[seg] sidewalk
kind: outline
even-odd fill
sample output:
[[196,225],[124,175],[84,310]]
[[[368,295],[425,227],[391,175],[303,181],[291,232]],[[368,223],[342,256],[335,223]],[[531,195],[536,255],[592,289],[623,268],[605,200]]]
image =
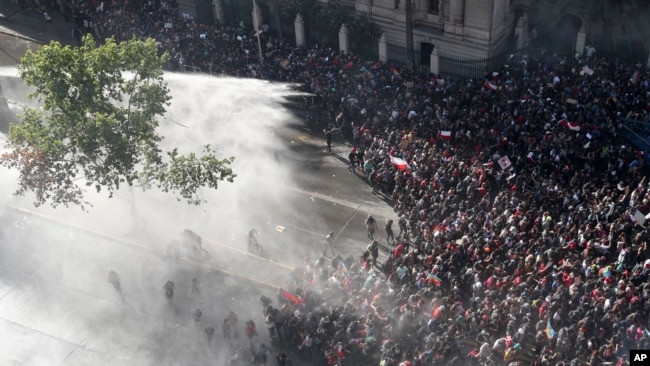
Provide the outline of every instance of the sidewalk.
[[33,11],[23,14],[20,9],[20,7],[11,0],[0,0],[0,66],[15,66],[28,48],[35,49],[41,44],[47,43],[53,40],[57,41],[63,44],[71,44],[72,40],[72,35],[73,23],[66,23],[61,14],[56,12],[51,14],[52,20],[47,23],[42,15]]

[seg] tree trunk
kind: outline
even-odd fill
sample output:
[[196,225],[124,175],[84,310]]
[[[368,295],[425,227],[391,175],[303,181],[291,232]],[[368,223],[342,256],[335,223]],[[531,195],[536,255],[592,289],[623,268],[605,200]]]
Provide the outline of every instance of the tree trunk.
[[411,0],[405,0],[406,32],[406,42],[407,60],[412,68],[415,66],[414,40],[413,39],[413,23],[412,4]]
[[283,38],[282,24],[281,19],[279,0],[272,0],[273,11],[274,17],[273,15],[275,26],[277,30],[278,38]]

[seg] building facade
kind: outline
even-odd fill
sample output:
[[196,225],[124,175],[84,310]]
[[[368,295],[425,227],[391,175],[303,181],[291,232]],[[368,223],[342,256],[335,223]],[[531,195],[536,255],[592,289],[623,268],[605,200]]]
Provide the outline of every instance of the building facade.
[[[412,0],[412,10],[414,48],[420,55],[423,63],[435,47],[440,56],[462,59],[484,59],[502,53],[511,46],[514,33],[515,18],[512,0]],[[388,43],[404,47],[406,46],[406,0],[354,0],[354,4],[356,11],[366,13],[379,27],[385,35]]]
[[[440,58],[441,69],[446,69],[444,62],[479,62],[476,67],[482,69],[489,68],[502,57],[516,48],[521,48],[530,41],[546,47],[553,52],[567,55],[584,52],[586,46],[594,48],[598,54],[621,59],[650,66],[650,1],[637,0],[316,0],[322,3],[334,1],[366,16],[378,26],[388,47],[389,61],[406,63],[407,1],[411,1],[411,14],[416,66],[425,66],[429,64],[433,53]],[[228,18],[227,13],[235,14],[240,7],[239,17],[243,18],[241,10],[250,15],[253,0],[212,0],[215,20]],[[273,13],[283,0],[257,0],[262,10],[261,18],[274,29]],[[207,0],[180,0],[198,2]]]

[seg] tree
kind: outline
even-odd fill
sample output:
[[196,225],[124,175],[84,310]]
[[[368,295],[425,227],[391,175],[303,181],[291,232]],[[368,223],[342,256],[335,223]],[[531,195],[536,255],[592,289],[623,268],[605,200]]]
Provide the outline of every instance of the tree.
[[80,47],[74,48],[53,42],[25,55],[18,68],[21,78],[36,90],[29,97],[41,101],[42,109],[25,108],[20,124],[11,125],[7,138],[10,151],[0,157],[1,165],[19,170],[17,195],[34,192],[36,207],[47,202],[53,206],[77,204],[84,208],[84,186],[93,187],[99,192],[103,189],[109,191],[109,198],[122,185],[138,185],[145,189],[156,186],[167,192],[177,192],[182,199],[194,204],[205,202],[199,192],[202,187],[217,188],[219,182],[225,180],[232,182],[235,176],[230,167],[234,157],[220,159],[213,155],[214,150],[207,144],[201,154],[180,155],[177,148],[164,154],[159,145],[163,137],[156,131],[159,125],[158,118],[164,114],[171,98],[161,70],[167,54],[159,55],[155,40],[149,39],[143,42],[135,39],[120,44],[110,38],[100,47],[87,35]]
[[280,4],[282,22],[293,25],[295,19],[297,14],[300,13],[303,17],[305,24],[310,24],[313,19],[316,8],[317,10],[318,4],[316,0],[283,0]]

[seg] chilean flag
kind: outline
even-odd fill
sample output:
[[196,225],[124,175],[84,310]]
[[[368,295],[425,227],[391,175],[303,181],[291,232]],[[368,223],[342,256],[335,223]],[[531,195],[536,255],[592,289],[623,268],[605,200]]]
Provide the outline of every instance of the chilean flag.
[[493,91],[497,90],[497,86],[496,85],[491,83],[487,80],[486,79],[483,85],[486,88]]
[[578,124],[570,122],[565,119],[563,119],[559,121],[559,124],[571,130],[572,131],[580,131],[580,127]]
[[406,172],[410,171],[410,167],[408,163],[404,160],[400,158],[390,155],[390,160],[392,165],[396,167],[398,169]]
[[447,130],[445,131],[439,131],[437,135],[438,137],[438,138],[448,141],[452,140],[451,139],[451,131]]

